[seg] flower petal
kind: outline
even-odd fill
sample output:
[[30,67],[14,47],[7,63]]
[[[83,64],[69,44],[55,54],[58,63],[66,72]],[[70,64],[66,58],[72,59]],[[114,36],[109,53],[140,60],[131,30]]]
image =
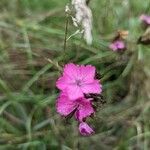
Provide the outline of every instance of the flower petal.
[[108,47],[114,51],[118,50],[117,49],[117,45],[116,47],[115,43],[113,43],[109,45],[110,46]]
[[123,41],[118,41],[116,42],[118,49],[124,49],[125,47],[125,45]]
[[83,119],[88,117],[95,112],[93,108],[90,100],[83,98],[78,100],[77,99],[78,104],[78,108],[75,114],[76,119],[80,121],[81,123],[83,120]]
[[95,93],[100,94],[102,91],[102,86],[99,82],[98,80],[94,80],[94,82],[87,84],[83,85],[81,88],[84,94],[85,93],[86,94],[91,93]]
[[94,80],[95,74],[95,70],[96,70],[94,66],[88,65],[87,66],[81,65],[79,69],[80,69],[80,77],[83,81],[88,82],[92,82]]
[[110,44],[109,48],[113,50],[114,51],[121,50],[125,48],[125,43],[124,42],[120,40],[117,40],[115,41],[111,44]]
[[84,136],[88,136],[94,133],[94,131],[87,123],[83,122],[79,124],[79,130],[80,134]]
[[61,90],[64,90],[67,86],[67,85],[65,77],[64,78],[63,76],[59,78],[56,82],[56,87]]
[[75,110],[77,106],[75,101],[69,100],[66,94],[65,93],[61,93],[61,94],[58,99],[56,105],[57,112],[64,116],[66,116],[70,114],[73,110]]
[[73,100],[77,100],[76,99],[84,97],[84,95],[80,87],[76,85],[69,85],[66,90],[67,94],[69,98],[69,99]]
[[73,84],[73,80],[67,75],[63,75],[63,76],[59,78],[56,82],[56,87],[61,90],[65,90],[68,86],[68,85]]
[[72,79],[76,79],[75,78],[79,77],[80,73],[79,70],[79,66],[72,63],[68,63],[70,64],[66,64],[64,68],[64,72],[63,75],[67,75],[68,76]]
[[150,16],[143,14],[140,16],[140,20],[144,22],[149,25],[150,25]]

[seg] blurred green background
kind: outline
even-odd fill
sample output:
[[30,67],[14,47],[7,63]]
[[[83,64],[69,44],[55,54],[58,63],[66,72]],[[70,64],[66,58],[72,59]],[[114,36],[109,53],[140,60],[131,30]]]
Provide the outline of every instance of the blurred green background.
[[[64,9],[66,4],[70,2],[69,0],[0,0],[0,150],[99,150],[150,150],[150,54],[150,47],[136,44],[138,37],[144,32],[140,25],[139,16],[144,13],[150,14],[150,0],[91,0],[90,5],[93,15],[93,45],[87,46],[81,35],[76,35],[67,41],[67,46],[65,55],[63,50],[65,30],[66,16]],[[62,67],[65,63],[72,62],[79,64],[91,64],[96,66],[98,71],[102,76],[101,81],[103,85],[103,95],[107,103],[98,109],[94,117],[88,120],[95,130],[96,134],[89,137],[83,137],[78,134],[77,122],[72,119],[67,122],[56,113],[55,106],[58,91],[55,87],[55,82],[60,74],[57,65],[57,61]],[[127,40],[127,50],[122,53],[115,53],[108,49],[108,45],[118,29],[122,29],[130,31]],[[72,34],[77,30],[72,24],[71,18],[69,18],[68,36]],[[49,62],[44,58],[50,58]]]

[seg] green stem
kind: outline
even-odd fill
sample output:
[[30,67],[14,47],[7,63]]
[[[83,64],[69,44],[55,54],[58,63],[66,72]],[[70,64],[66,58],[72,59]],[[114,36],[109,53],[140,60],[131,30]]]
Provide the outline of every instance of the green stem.
[[65,32],[64,45],[64,55],[65,57],[67,43],[67,38],[68,28],[69,20],[68,15],[67,13],[66,19]]

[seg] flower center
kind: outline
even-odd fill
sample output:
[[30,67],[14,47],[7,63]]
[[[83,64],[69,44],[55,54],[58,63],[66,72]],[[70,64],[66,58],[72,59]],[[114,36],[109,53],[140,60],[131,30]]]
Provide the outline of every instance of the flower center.
[[75,82],[77,86],[81,87],[82,83],[81,84],[81,80],[77,79]]

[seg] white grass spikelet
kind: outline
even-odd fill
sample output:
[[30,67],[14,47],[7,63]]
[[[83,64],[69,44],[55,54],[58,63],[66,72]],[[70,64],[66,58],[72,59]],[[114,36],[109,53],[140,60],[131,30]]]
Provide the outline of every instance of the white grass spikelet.
[[[87,0],[72,0],[72,4],[75,10],[75,19],[73,20],[75,27],[77,24],[81,24],[82,27],[84,31],[84,38],[89,45],[92,44],[92,13],[89,7],[87,6],[86,1]],[[76,21],[77,23],[74,22]]]

